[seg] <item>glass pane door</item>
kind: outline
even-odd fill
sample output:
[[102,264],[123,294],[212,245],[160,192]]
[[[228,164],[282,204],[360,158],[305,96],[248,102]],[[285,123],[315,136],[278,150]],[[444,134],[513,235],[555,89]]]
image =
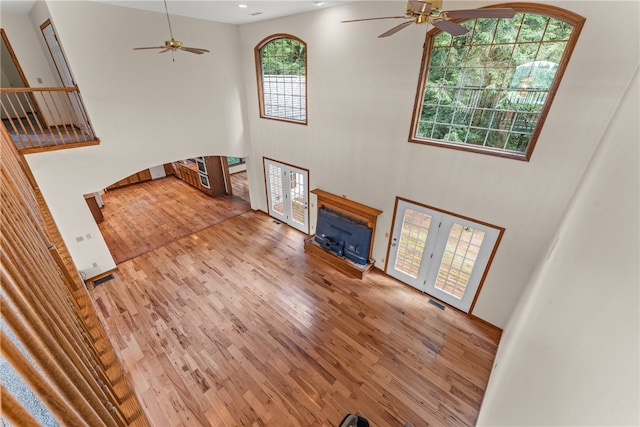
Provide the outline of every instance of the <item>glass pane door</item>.
[[295,170],[292,167],[289,173],[289,181],[291,208],[291,225],[303,232],[308,233],[308,194],[306,182],[307,178],[307,171]]
[[[433,237],[437,232],[442,214],[438,212],[400,200],[398,203],[390,253],[387,273],[392,276],[423,291],[424,280],[423,276],[431,259],[430,255],[435,241]],[[436,233],[430,233],[435,226]]]
[[433,260],[437,260],[427,274],[425,280],[425,292],[463,311],[468,312],[480,284],[500,232],[500,230],[492,227],[450,215],[444,215],[438,238],[434,250]]
[[283,184],[284,176],[284,171],[282,166],[274,162],[265,159],[265,170],[267,185],[267,187],[269,214],[274,217],[286,223],[287,219],[285,209],[285,188]]
[[469,311],[500,233],[500,229],[448,214],[398,199],[394,226],[387,267],[388,274],[465,312]]
[[269,209],[269,214],[281,221],[303,232],[308,234],[308,171],[283,164],[264,158],[265,174],[266,179]]

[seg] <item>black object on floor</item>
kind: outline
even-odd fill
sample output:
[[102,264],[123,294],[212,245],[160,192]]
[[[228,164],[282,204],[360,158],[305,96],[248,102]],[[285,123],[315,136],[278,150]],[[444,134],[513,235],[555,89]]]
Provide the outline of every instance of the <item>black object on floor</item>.
[[369,423],[367,419],[363,417],[352,414],[347,414],[343,419],[339,425],[339,427],[369,427]]
[[428,302],[433,305],[437,307],[442,310],[446,309],[445,308],[444,305],[441,304],[437,302],[432,299],[429,299]]
[[93,282],[94,286],[97,286],[106,282],[110,280],[114,279],[114,278],[113,274],[109,274],[105,276],[94,281]]

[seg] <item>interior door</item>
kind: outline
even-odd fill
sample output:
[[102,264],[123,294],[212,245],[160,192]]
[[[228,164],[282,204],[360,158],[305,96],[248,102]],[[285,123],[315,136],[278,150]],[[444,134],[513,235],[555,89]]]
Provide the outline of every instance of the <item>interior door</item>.
[[501,229],[398,199],[392,237],[390,244],[387,268],[388,274],[444,302],[465,312],[469,311],[500,235]]
[[275,218],[307,234],[309,229],[308,222],[308,171],[303,169],[281,163],[265,158],[264,163],[268,200],[269,214]]
[[[50,21],[46,21],[41,28],[45,40],[64,87],[75,87],[76,84],[73,78],[68,64],[61,47],[54,29]],[[78,99],[72,96],[69,99],[70,105],[74,112],[74,117],[85,117],[86,115],[83,108]],[[73,123],[79,126],[86,127],[85,123]],[[84,132],[89,131],[85,127]]]
[[65,57],[63,53],[52,25],[49,21],[42,28],[42,32],[53,59],[55,65],[57,69],[64,87],[74,87],[75,84]]

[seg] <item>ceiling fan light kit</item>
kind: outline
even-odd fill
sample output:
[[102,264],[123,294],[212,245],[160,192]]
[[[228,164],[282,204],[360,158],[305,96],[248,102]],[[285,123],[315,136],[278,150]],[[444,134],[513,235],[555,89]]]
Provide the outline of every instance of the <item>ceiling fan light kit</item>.
[[[201,54],[210,52],[208,50],[203,48],[199,48],[189,47],[184,46],[182,42],[174,39],[166,0],[164,0],[164,6],[171,39],[164,42],[164,46],[141,47],[133,48],[133,50],[141,50],[156,49],[160,49],[159,53],[172,52],[172,53],[179,50],[196,54],[200,55]],[[174,63],[176,58],[173,58]]]
[[429,2],[420,0],[407,0],[405,16],[394,16],[340,21],[345,23],[384,19],[404,19],[406,21],[377,36],[381,38],[390,36],[412,24],[430,24],[437,28],[454,36],[466,34],[469,30],[450,19],[496,18],[512,18],[515,14],[515,10],[511,8],[497,8],[475,9],[444,11],[442,9],[442,0],[433,0]]

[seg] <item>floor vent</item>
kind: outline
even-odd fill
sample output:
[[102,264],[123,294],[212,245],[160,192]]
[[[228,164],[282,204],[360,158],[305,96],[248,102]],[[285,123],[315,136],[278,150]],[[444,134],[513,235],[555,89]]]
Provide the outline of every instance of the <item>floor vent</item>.
[[442,310],[446,309],[445,308],[445,306],[437,302],[432,299],[429,299],[428,302],[433,305]]
[[114,278],[113,274],[109,274],[105,276],[94,281],[93,282],[94,286],[97,286],[102,284],[110,280],[114,279]]
[[282,223],[280,221],[274,220],[273,219],[273,223],[278,224],[276,225],[280,225]]

